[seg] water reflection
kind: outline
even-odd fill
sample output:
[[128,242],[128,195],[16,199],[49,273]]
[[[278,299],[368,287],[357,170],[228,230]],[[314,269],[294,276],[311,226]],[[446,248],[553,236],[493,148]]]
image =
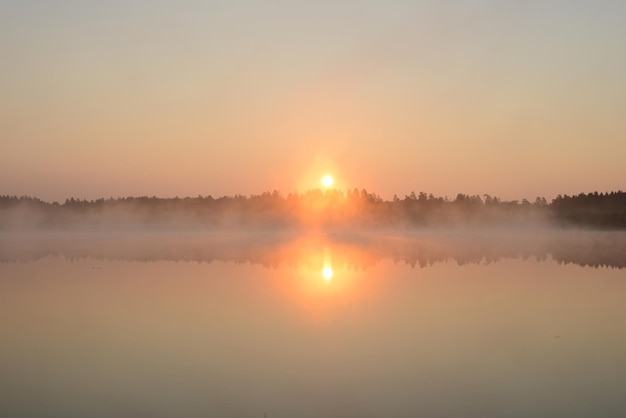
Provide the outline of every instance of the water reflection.
[[439,233],[407,235],[314,234],[305,236],[273,234],[223,235],[190,234],[96,235],[0,236],[0,405],[1,417],[237,417],[300,417],[404,417],[619,416],[626,408],[624,400],[626,333],[621,325],[626,319],[626,282],[618,269],[560,266],[549,260],[582,265],[624,267],[624,233],[563,232],[558,234],[466,233]]
[[534,258],[540,261],[551,258],[561,264],[576,264],[581,266],[626,268],[626,232],[559,231],[522,233],[518,232],[458,232],[425,232],[410,234],[319,234],[298,235],[273,233],[237,234],[151,233],[129,234],[91,234],[85,233],[0,235],[0,262],[32,261],[48,256],[62,256],[69,260],[86,258],[151,262],[164,260],[205,262],[220,261],[258,265],[270,268],[277,268],[282,265],[303,266],[319,271],[325,280],[331,280],[338,269],[361,271],[369,268],[386,259],[420,268],[443,262],[453,261],[460,265],[471,264],[487,264],[510,258]]
[[332,267],[331,252],[329,248],[325,246],[324,251],[324,261],[322,271],[322,277],[326,280],[328,281],[332,279],[334,272]]
[[333,276],[333,270],[331,266],[325,266],[322,270],[322,275],[325,280],[331,280]]

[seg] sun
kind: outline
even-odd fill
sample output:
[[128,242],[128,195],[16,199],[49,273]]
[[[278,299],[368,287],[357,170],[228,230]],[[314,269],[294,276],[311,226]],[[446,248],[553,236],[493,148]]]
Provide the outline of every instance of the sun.
[[323,185],[323,186],[328,188],[332,186],[334,184],[334,180],[332,176],[330,175],[325,175],[322,179],[321,181]]

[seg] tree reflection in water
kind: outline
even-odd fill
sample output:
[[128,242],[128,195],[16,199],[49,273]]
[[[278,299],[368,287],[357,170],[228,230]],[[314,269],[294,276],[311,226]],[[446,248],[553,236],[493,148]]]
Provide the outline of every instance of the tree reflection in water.
[[150,262],[163,260],[205,262],[219,261],[260,265],[270,268],[276,268],[282,265],[303,266],[320,271],[328,281],[338,269],[364,270],[387,258],[421,268],[452,260],[460,265],[493,263],[505,258],[534,258],[540,261],[550,258],[561,264],[576,264],[580,266],[626,268],[626,232],[556,230],[548,232],[517,232],[493,230],[489,231],[430,231],[426,232],[363,234],[346,233],[288,234],[274,233],[232,234],[174,233],[104,234],[69,233],[43,234],[0,234],[0,262],[32,261],[49,256],[62,256],[69,260],[85,258]]

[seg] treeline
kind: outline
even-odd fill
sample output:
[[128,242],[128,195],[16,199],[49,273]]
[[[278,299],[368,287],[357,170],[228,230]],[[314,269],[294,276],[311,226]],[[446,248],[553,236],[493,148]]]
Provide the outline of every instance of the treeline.
[[539,196],[533,201],[505,201],[496,197],[459,194],[453,199],[422,193],[412,193],[401,198],[396,196],[391,200],[385,200],[373,193],[356,189],[347,191],[314,189],[306,192],[283,195],[277,191],[248,196],[239,195],[218,197],[204,196],[182,198],[132,197],[90,200],[68,199],[62,203],[49,203],[33,197],[0,196],[0,230],[24,227],[43,228],[60,228],[72,226],[99,227],[198,227],[213,228],[232,227],[255,228],[294,227],[380,228],[417,227],[558,225],[605,229],[626,229],[626,192],[580,194],[575,196],[560,195],[550,202]]

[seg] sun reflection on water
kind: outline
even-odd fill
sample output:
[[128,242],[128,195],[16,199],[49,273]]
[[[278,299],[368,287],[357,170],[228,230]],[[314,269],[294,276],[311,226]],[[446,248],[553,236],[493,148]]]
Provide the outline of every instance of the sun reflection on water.
[[325,265],[322,270],[322,274],[323,278],[327,281],[331,280],[333,276],[333,270],[331,266],[327,265]]
[[268,261],[269,266],[277,265],[276,270],[271,272],[272,282],[286,298],[296,306],[298,314],[304,312],[306,317],[319,325],[331,323],[339,318],[346,309],[357,309],[363,299],[376,298],[376,290],[381,282],[377,277],[383,277],[377,267],[379,259],[375,248],[368,245],[365,239],[358,241],[366,244],[359,246],[354,245],[355,236],[348,236],[349,242],[341,241],[342,236],[312,233],[288,241],[282,245],[267,252],[269,259],[275,261],[275,265]]

